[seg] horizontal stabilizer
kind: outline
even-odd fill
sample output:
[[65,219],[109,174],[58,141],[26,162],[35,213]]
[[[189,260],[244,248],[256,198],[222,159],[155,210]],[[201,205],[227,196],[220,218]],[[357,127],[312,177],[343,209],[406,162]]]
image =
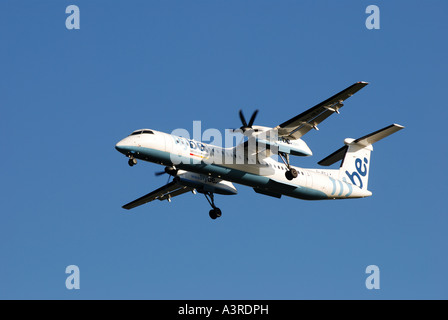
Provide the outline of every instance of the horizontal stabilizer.
[[336,151],[325,158],[318,162],[319,165],[325,166],[329,166],[339,161],[344,159],[347,152],[350,146],[358,146],[362,148],[367,147],[396,132],[404,128],[403,126],[397,124],[393,124],[384,128],[364,136],[355,140],[350,139],[346,139],[344,142],[346,145]]
[[379,141],[380,140],[404,128],[403,126],[397,124],[393,124],[389,126],[360,138],[352,142],[352,144],[356,144],[364,146],[367,146]]
[[343,147],[339,149],[325,158],[318,162],[319,165],[325,166],[329,166],[343,159],[348,149],[348,146],[343,146]]

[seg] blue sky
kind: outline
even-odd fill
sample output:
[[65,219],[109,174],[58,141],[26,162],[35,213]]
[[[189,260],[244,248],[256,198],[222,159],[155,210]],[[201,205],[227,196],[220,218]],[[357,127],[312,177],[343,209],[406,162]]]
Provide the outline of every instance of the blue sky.
[[[448,242],[446,200],[446,134],[447,40],[446,1],[100,1],[6,1],[0,1],[0,118],[1,148],[0,299],[447,299]],[[369,199],[313,202],[289,198],[277,199],[257,194],[248,187],[238,186],[238,196],[215,196],[224,216],[213,222],[208,216],[209,206],[203,196],[189,194],[173,199],[172,203],[157,201],[128,213],[120,206],[166,183],[166,178],[152,175],[162,167],[142,162],[131,168],[114,148],[115,143],[137,128],[151,128],[168,133],[177,128],[192,130],[193,121],[202,120],[202,129],[239,127],[238,110],[243,109],[247,116],[258,107],[257,125],[276,126],[359,80],[371,83],[347,101],[340,115],[333,116],[303,138],[314,152],[313,158],[293,158],[296,166],[317,167],[318,161],[341,146],[344,137],[356,138],[395,122],[407,128],[375,145],[371,160],[369,188],[374,194]],[[76,3],[81,11],[80,30],[65,29],[65,7]],[[73,264],[80,267],[81,290],[65,289],[65,267]],[[374,264],[381,269],[381,289],[367,291],[365,267]],[[380,7],[381,30],[367,30],[365,8],[372,3]]]

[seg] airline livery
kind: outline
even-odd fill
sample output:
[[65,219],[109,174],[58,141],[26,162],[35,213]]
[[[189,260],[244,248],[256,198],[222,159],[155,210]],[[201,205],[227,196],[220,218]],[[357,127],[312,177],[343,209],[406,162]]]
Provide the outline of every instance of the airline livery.
[[[129,166],[137,165],[137,160],[148,161],[165,166],[165,170],[155,175],[167,174],[173,177],[171,182],[123,206],[124,209],[131,209],[154,200],[166,200],[171,202],[171,198],[188,192],[204,194],[212,208],[209,212],[210,218],[215,219],[221,216],[221,210],[215,205],[214,194],[235,195],[237,191],[233,183],[245,185],[253,188],[255,192],[278,198],[283,195],[301,199],[313,200],[360,198],[371,196],[371,192],[367,190],[372,144],[404,128],[402,125],[393,124],[357,139],[344,139],[344,146],[320,161],[318,165],[329,166],[341,160],[339,169],[317,169],[295,167],[290,164],[290,156],[312,156],[311,150],[301,138],[312,129],[319,130],[317,126],[330,115],[337,113],[343,106],[343,102],[369,83],[358,82],[304,112],[273,128],[253,125],[258,110],[254,112],[248,123],[240,109],[239,115],[243,125],[234,132],[241,132],[245,137],[241,144],[229,148],[225,148],[150,129],[138,129],[117,143],[115,148],[127,157]],[[273,156],[277,156],[282,161],[276,161]]]

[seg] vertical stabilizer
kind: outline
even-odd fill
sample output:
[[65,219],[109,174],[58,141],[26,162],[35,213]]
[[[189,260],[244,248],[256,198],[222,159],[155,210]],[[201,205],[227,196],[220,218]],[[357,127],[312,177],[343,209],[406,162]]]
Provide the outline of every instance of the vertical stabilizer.
[[320,165],[328,166],[338,161],[342,160],[340,170],[339,179],[351,184],[359,187],[360,189],[367,190],[370,164],[370,155],[373,150],[372,144],[404,128],[403,126],[397,124],[393,124],[389,126],[355,140],[348,138],[344,140],[345,146],[330,155],[319,162]]

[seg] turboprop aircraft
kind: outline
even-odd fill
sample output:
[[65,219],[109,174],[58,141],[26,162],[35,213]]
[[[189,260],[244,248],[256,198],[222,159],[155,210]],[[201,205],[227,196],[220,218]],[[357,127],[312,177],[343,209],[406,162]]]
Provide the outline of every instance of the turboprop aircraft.
[[[290,156],[311,156],[312,152],[302,138],[310,129],[318,130],[318,125],[333,113],[339,114],[345,100],[367,85],[367,82],[357,82],[321,103],[275,127],[257,126],[253,124],[259,110],[255,110],[248,123],[240,109],[239,115],[243,126],[233,131],[242,133],[246,137],[239,145],[229,148],[225,148],[150,129],[138,129],[117,143],[115,148],[127,157],[129,166],[137,165],[137,159],[155,163],[165,166],[165,170],[155,175],[167,174],[173,177],[171,182],[123,206],[124,209],[130,209],[155,200],[166,200],[170,202],[173,197],[189,192],[204,194],[212,208],[208,215],[213,219],[219,218],[223,212],[215,205],[214,194],[235,195],[237,191],[233,183],[245,185],[253,188],[255,192],[278,198],[283,195],[301,199],[312,200],[360,198],[371,196],[371,192],[367,189],[372,145],[382,139],[404,128],[402,125],[394,124],[356,139],[345,138],[343,147],[317,163],[323,166],[329,166],[341,160],[339,169],[302,168],[290,165]],[[276,161],[272,156],[278,156],[282,162]]]

